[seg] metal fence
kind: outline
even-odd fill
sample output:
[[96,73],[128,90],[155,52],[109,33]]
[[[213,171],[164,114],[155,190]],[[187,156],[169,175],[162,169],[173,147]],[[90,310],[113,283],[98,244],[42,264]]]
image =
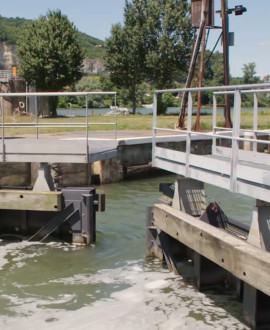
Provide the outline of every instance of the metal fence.
[[[246,181],[241,177],[239,169],[245,161],[250,165],[244,170],[248,172],[248,167],[252,171],[253,166],[257,168],[262,165],[269,166],[259,173],[263,178],[254,177],[254,182],[261,185],[270,185],[270,156],[269,151],[270,143],[269,139],[270,135],[270,130],[258,130],[258,93],[270,93],[270,83],[267,84],[240,85],[234,86],[221,86],[196,88],[157,90],[154,94],[153,125],[153,137],[152,162],[153,166],[159,167],[184,176],[194,178],[200,178],[201,181],[211,183],[211,176],[207,178],[205,173],[205,179],[202,172],[199,176],[199,166],[206,173],[207,171],[219,173],[219,177],[223,175],[226,180],[218,180],[223,187],[228,189],[233,192],[243,192],[244,190],[239,189],[239,182]],[[185,129],[166,129],[157,127],[157,98],[158,94],[171,93],[183,93],[188,92],[187,124]],[[212,126],[212,130],[207,132],[194,132],[192,128],[193,94],[199,92],[213,92]],[[233,125],[232,129],[217,126],[217,95],[231,94],[233,97]],[[185,153],[177,151],[172,152],[171,150],[157,146],[157,133],[160,131],[177,134],[179,135],[179,141],[185,141]],[[253,125],[252,129],[246,129],[241,126],[241,95],[253,93]],[[197,156],[195,161],[195,155],[191,155],[191,140],[207,139],[212,140],[211,158],[207,160],[207,156]],[[223,163],[217,161],[217,156],[227,161]],[[222,164],[226,165],[226,172],[219,168]],[[244,150],[243,144],[249,144],[249,150]],[[259,145],[264,147],[264,153],[257,149]],[[213,166],[206,162],[213,162]],[[219,143],[223,140],[223,145]],[[215,176],[212,175],[213,181]],[[191,163],[194,159],[195,163]]]
[[[1,103],[1,115],[2,119],[1,126],[2,152],[2,159],[5,159],[5,141],[7,137],[6,134],[6,129],[11,128],[35,128],[35,136],[38,140],[40,135],[40,130],[43,128],[64,128],[66,129],[79,128],[83,129],[85,133],[86,149],[88,154],[88,148],[89,128],[94,125],[103,126],[114,126],[114,135],[117,140],[117,115],[114,116],[115,120],[111,122],[90,122],[89,118],[90,112],[88,105],[88,100],[89,96],[100,95],[111,95],[114,99],[114,103],[116,106],[116,92],[50,92],[46,93],[36,92],[29,93],[0,93]],[[74,122],[70,121],[64,122],[59,123],[55,122],[48,123],[40,122],[39,113],[37,103],[37,98],[42,97],[56,97],[58,96],[83,96],[85,99],[85,122]],[[32,99],[35,106],[34,115],[30,117],[34,121],[30,122],[6,122],[6,117],[5,113],[4,100],[7,96],[10,100],[12,98],[19,98]]]
[[0,70],[0,82],[8,82],[12,77],[12,71],[10,70]]

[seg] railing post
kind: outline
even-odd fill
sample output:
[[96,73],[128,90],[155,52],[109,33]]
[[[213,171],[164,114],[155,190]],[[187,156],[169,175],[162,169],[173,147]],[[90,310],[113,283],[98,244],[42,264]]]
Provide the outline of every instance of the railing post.
[[4,97],[1,97],[2,119],[2,161],[5,162],[5,124],[4,126],[5,118],[4,101]]
[[86,106],[86,159],[88,163],[89,159],[89,154],[88,139],[88,124],[89,126],[88,117],[88,96],[87,94],[85,98]]
[[37,101],[37,96],[35,96],[35,107],[36,121],[36,137],[38,140],[39,136],[38,123],[38,116]]
[[[253,128],[254,132],[253,137],[255,139],[257,139],[257,132],[256,132],[258,128],[258,98],[257,93],[254,93],[254,101],[253,118]],[[256,152],[257,150],[257,142],[254,142],[253,145],[253,151]]]
[[155,158],[156,140],[156,134],[157,116],[157,94],[158,93],[154,92],[153,99],[153,123],[152,140],[152,167],[155,167]]
[[[118,126],[117,118],[117,114],[115,114],[115,141],[117,138],[117,128],[118,130],[117,124]],[[116,95],[115,93],[114,102],[115,108],[117,103]]]
[[190,159],[191,139],[192,120],[192,115],[193,105],[192,94],[190,91],[188,94],[188,118],[187,127],[186,146],[186,160],[185,173],[185,177],[189,177],[189,169]]
[[238,89],[235,90],[234,99],[234,117],[233,124],[232,139],[232,143],[231,164],[231,168],[230,187],[230,191],[233,192],[237,192],[237,168],[238,162],[239,140],[240,125],[241,113],[241,91]]
[[[212,129],[213,135],[215,135],[217,130],[216,131],[217,121],[217,100],[216,95],[213,95],[213,112],[212,125]],[[212,153],[216,153],[216,137],[213,137],[212,144]]]

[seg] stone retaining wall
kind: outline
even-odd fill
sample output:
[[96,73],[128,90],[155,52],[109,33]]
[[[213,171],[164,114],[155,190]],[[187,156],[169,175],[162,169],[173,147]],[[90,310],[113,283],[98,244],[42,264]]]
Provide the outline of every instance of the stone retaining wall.
[[[151,168],[152,145],[150,143],[142,145],[120,145],[118,158],[110,159],[88,164],[77,164],[55,163],[51,165],[51,170],[55,183],[60,187],[69,187],[88,186],[93,184],[118,182],[126,179],[152,175],[155,172],[160,170]],[[0,186],[33,186],[36,181],[39,163],[5,163],[0,165]],[[206,140],[202,141],[192,141],[191,148],[192,152],[199,154],[209,154],[211,150],[211,141]],[[163,146],[174,150],[185,151],[185,142],[170,142],[166,143],[162,143]]]

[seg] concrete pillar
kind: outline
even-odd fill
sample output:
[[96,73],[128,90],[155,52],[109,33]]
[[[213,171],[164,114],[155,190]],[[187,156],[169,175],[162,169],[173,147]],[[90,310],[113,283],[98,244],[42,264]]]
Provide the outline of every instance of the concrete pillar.
[[174,208],[196,217],[200,217],[202,213],[206,208],[205,196],[204,189],[204,183],[199,181],[188,178],[183,177],[179,177],[175,183],[175,191],[172,206]]
[[[257,329],[261,328],[268,329],[270,328],[270,296],[267,295],[245,283],[244,282],[243,295],[243,301],[244,319],[247,324],[253,329]],[[270,204],[256,199],[256,206],[254,209],[252,222],[249,234],[247,240],[248,243],[262,249],[270,252]]]
[[92,174],[94,177],[98,175],[100,179],[100,183],[105,183],[118,182],[123,180],[124,173],[122,164],[116,159],[110,159],[106,160],[99,161],[92,163],[91,170]]
[[270,316],[269,312],[270,308],[270,297],[258,290],[257,290],[246,283],[244,283],[243,301],[244,319],[246,324],[253,329],[270,329]]
[[153,226],[153,220],[152,207],[147,207],[146,218],[146,257],[154,257],[160,260],[160,261],[164,261],[164,256],[159,237],[160,232],[161,232],[157,227]]
[[53,191],[55,190],[55,186],[51,173],[51,168],[49,164],[47,163],[40,163],[40,167],[38,171],[38,174],[37,179],[33,187],[33,190],[36,191]]
[[225,282],[227,277],[227,271],[225,270],[221,267],[208,259],[196,252],[194,252],[194,270],[195,282],[198,289],[201,290],[205,288],[208,288],[212,286],[225,286]]

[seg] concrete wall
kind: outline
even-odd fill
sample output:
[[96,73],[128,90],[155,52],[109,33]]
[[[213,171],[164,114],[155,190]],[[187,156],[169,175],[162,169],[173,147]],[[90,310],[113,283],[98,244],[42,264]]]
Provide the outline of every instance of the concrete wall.
[[[123,145],[119,146],[119,151],[118,158],[101,161],[89,164],[62,164],[56,163],[51,165],[51,171],[55,182],[59,187],[78,186],[88,186],[92,184],[119,182],[128,178],[133,178],[151,175],[161,170],[151,168],[152,144],[148,143],[137,145]],[[14,164],[9,163],[5,164],[0,164],[0,185],[24,186],[33,185],[36,181],[39,164],[35,163],[20,163]],[[206,154],[210,153],[211,147],[211,141],[192,141],[191,150],[195,153]],[[185,150],[185,142],[171,142],[162,144],[168,148],[176,150]]]
[[[0,89],[2,93],[26,92],[26,85],[24,80],[10,80],[7,84],[4,83],[0,83]],[[6,98],[5,96],[4,99],[4,106],[5,114],[8,115],[12,115],[14,110],[19,107],[20,102],[24,103],[24,107],[20,109],[24,111],[25,111],[25,106],[26,102],[25,97],[18,97],[14,98],[8,97],[8,93]],[[0,101],[0,110],[2,114],[2,105]]]
[[30,186],[31,184],[31,164],[29,163],[10,163],[6,164],[4,163],[0,163],[0,186]]

